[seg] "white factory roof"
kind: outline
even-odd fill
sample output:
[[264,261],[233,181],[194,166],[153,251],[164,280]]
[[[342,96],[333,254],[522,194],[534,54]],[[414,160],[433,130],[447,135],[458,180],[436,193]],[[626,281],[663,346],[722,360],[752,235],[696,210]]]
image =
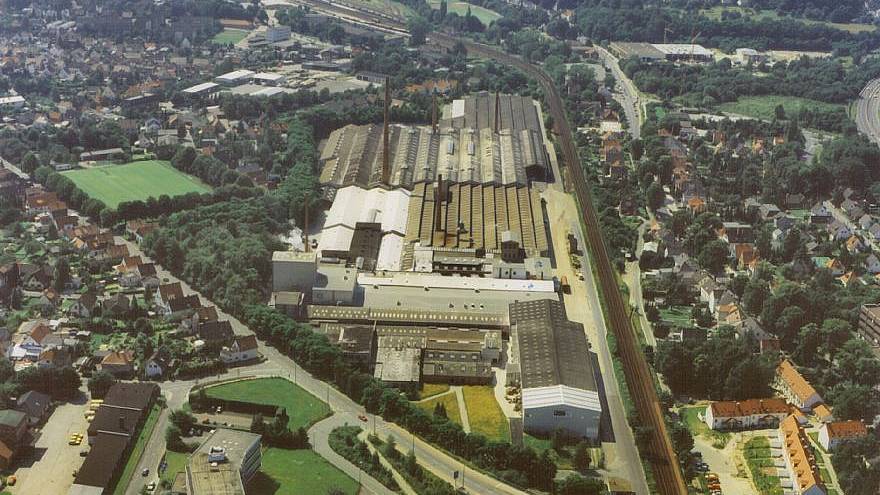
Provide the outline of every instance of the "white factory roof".
[[653,47],[665,54],[674,55],[690,55],[706,57],[712,57],[714,53],[702,46],[697,44],[652,44]]
[[236,81],[245,78],[251,77],[255,75],[254,71],[243,69],[238,70],[223,74],[215,78],[216,80],[225,81]]
[[276,95],[285,92],[284,88],[272,87],[268,87],[261,89],[250,94],[250,96],[262,96],[267,97]]
[[388,190],[377,188],[367,190],[357,186],[349,186],[338,190],[325,222],[325,229],[336,226],[345,226],[354,230],[356,222],[380,222],[382,232],[395,232],[403,236],[406,229],[410,192],[403,189]]
[[551,293],[555,292],[555,283],[551,280],[525,280],[503,279],[471,277],[453,277],[427,273],[405,272],[391,272],[380,275],[372,275],[365,273],[359,274],[358,281],[362,286],[389,286],[446,289],[529,292],[546,292]]
[[25,98],[19,95],[15,95],[17,96],[12,96],[0,97],[0,105],[23,103],[25,102]]
[[589,391],[562,385],[533,388],[526,388],[522,390],[522,403],[523,409],[530,409],[566,405],[572,407],[597,411],[601,411],[601,406],[598,393],[594,391]]
[[217,87],[218,84],[211,82],[205,82],[185,89],[181,92],[189,94],[197,94]]
[[283,75],[275,73],[264,72],[260,72],[253,75],[253,78],[257,80],[274,81],[278,81],[284,79]]

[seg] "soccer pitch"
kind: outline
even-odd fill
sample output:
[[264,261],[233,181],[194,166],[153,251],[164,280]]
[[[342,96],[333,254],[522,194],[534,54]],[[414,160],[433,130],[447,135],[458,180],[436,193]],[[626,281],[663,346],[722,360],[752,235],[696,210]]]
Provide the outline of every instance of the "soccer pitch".
[[210,192],[211,188],[195,178],[174,169],[167,161],[150,160],[133,162],[121,165],[112,165],[62,172],[90,197],[102,201],[108,208],[116,208],[119,203],[128,201],[145,200],[151,197],[159,197],[164,194],[171,197],[193,192],[203,193]]

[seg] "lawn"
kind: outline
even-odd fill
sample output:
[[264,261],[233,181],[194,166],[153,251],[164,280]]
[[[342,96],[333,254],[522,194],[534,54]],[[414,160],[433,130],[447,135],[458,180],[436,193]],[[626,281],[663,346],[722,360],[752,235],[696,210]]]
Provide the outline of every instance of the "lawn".
[[247,36],[249,31],[240,29],[224,29],[213,37],[211,40],[212,43],[225,45],[238,43]]
[[446,392],[450,390],[450,386],[447,384],[429,384],[427,383],[423,385],[422,389],[419,394],[419,399],[424,399]]
[[158,198],[162,195],[177,196],[192,192],[203,193],[211,192],[211,188],[195,178],[176,170],[166,161],[152,161],[131,162],[121,165],[115,165],[61,172],[69,178],[81,189],[92,198],[102,201],[110,208],[114,208],[121,202],[137,200],[145,200],[151,197]]
[[775,115],[775,109],[779,104],[783,105],[786,117],[793,118],[804,108],[815,109],[825,112],[846,112],[845,105],[828,103],[799,97],[771,95],[763,96],[742,96],[737,101],[718,104],[718,109],[722,111],[771,121]]
[[709,429],[705,422],[699,419],[699,414],[705,412],[706,408],[703,406],[696,407],[683,407],[678,411],[684,420],[685,424],[692,434],[704,436],[712,441],[713,447],[720,449],[724,448],[731,437],[730,433],[716,431]]
[[[456,14],[463,17],[466,16],[469,7],[473,15],[485,26],[489,26],[494,20],[499,19],[501,15],[492,10],[476,5],[471,4],[463,1],[453,1],[447,3],[447,12]],[[429,3],[432,9],[439,9],[441,2],[438,0],[430,0]]]
[[666,322],[673,326],[689,328],[693,326],[691,316],[692,308],[689,306],[671,306],[667,308],[660,309],[661,320]]
[[[785,17],[780,17],[774,10],[756,10],[739,7],[725,7],[718,6],[702,10],[701,13],[707,17],[718,21],[724,11],[731,12],[739,12],[750,19],[755,21],[768,19],[771,20],[777,20]],[[862,32],[871,32],[876,30],[876,26],[870,24],[850,23],[836,23],[809,19],[797,17],[787,17],[788,19],[803,22],[807,24],[824,24],[828,26],[855,34]]]
[[288,425],[292,429],[303,427],[307,428],[321,419],[330,415],[331,411],[327,404],[293,383],[283,378],[263,378],[259,379],[238,381],[206,388],[206,393],[208,397],[262,404],[274,405],[286,408],[289,419]]
[[769,442],[766,437],[756,437],[751,439],[745,444],[743,454],[753,479],[755,485],[758,489],[759,495],[782,495],[783,491],[778,478],[775,474],[776,470],[770,451]]
[[166,469],[162,474],[161,479],[166,480],[170,483],[173,483],[175,477],[178,472],[183,472],[187,463],[188,455],[184,453],[180,453],[171,451],[166,451],[165,458],[167,465]]
[[452,421],[456,423],[461,424],[459,405],[455,394],[448,394],[434,398],[421,402],[414,403],[417,407],[424,410],[432,415],[436,404],[442,403],[446,409],[447,417]]
[[469,422],[472,432],[482,434],[491,440],[504,441],[510,441],[510,435],[508,421],[497,402],[492,388],[488,386],[464,386],[462,388]]
[[161,409],[158,405],[154,405],[147,419],[129,456],[122,474],[117,483],[114,491],[114,495],[123,495],[134,472],[146,447],[146,444],[149,439],[161,413]]
[[358,493],[358,483],[309,449],[291,450],[275,448],[267,448],[262,455],[262,466],[248,484],[245,491],[249,495],[283,495],[306,494],[325,494],[335,490],[345,494],[354,495]]

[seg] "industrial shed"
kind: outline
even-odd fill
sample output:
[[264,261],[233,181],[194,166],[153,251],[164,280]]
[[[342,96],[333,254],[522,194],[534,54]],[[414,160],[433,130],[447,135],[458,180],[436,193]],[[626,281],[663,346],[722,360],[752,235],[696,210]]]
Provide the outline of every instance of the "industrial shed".
[[572,437],[593,439],[598,438],[599,421],[602,410],[598,392],[598,386],[583,325],[568,320],[562,303],[555,300],[534,300],[510,304],[511,334],[516,336],[521,372],[523,419],[525,432],[548,434],[559,428]]

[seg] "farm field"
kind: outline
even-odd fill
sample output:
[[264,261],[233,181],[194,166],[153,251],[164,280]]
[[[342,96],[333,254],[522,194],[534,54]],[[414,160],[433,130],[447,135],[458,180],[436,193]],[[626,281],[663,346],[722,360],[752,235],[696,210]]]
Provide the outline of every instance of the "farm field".
[[[492,10],[476,5],[470,4],[464,1],[452,1],[447,3],[447,12],[456,14],[463,17],[467,14],[468,7],[470,7],[472,13],[484,26],[488,26],[493,21],[500,18],[501,15]],[[439,9],[441,2],[438,0],[430,0],[428,3],[432,9]]]
[[492,388],[487,386],[463,386],[462,389],[470,426],[472,432],[482,434],[491,440],[510,441],[510,435],[508,421],[497,402]]
[[281,378],[259,378],[261,379],[245,380],[218,385],[205,389],[207,397],[213,398],[279,406],[286,408],[289,419],[288,424],[292,430],[302,427],[307,428],[316,422],[330,414],[330,408],[325,403],[288,380]]
[[343,493],[347,495],[358,494],[358,483],[309,449],[289,450],[277,448],[268,448],[263,451],[261,467],[248,484],[245,491],[249,495],[281,495]]
[[228,44],[236,44],[248,35],[249,31],[240,29],[224,29],[213,37],[211,40],[212,43],[225,45]]
[[803,108],[817,109],[824,111],[835,111],[846,112],[845,105],[828,103],[804,98],[772,95],[764,96],[748,96],[740,97],[736,102],[729,102],[718,105],[718,109],[722,111],[771,121],[775,115],[775,107],[781,103],[787,117],[794,117]]
[[110,208],[115,208],[122,202],[140,200],[166,195],[170,197],[177,196],[192,192],[203,193],[211,192],[211,188],[195,178],[174,169],[167,161],[149,160],[117,165],[112,165],[61,172],[70,179],[90,197],[101,201]]

